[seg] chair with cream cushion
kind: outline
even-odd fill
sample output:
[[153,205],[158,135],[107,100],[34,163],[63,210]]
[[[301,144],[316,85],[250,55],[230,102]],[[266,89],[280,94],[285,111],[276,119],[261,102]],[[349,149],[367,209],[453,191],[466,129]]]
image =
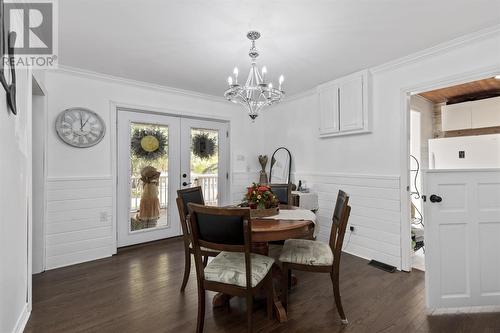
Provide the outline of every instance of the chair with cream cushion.
[[[267,309],[269,320],[272,316],[274,294],[272,276],[272,267],[275,259],[262,255],[250,253],[252,241],[250,208],[223,208],[211,207],[189,203],[189,220],[193,245],[198,287],[198,308],[197,333],[203,332],[205,308],[205,290],[215,291],[234,296],[242,296],[246,298],[248,331],[252,332],[252,318],[253,296],[263,289],[267,292]],[[202,247],[222,251],[204,267],[202,260]]]
[[342,306],[339,285],[339,267],[343,241],[351,208],[348,204],[349,197],[344,191],[339,191],[332,220],[332,226],[329,244],[311,240],[297,239],[292,239],[286,240],[279,259],[283,265],[282,302],[286,309],[288,301],[288,293],[291,271],[295,270],[330,273],[332,282],[335,301],[342,323],[347,324],[347,320]]

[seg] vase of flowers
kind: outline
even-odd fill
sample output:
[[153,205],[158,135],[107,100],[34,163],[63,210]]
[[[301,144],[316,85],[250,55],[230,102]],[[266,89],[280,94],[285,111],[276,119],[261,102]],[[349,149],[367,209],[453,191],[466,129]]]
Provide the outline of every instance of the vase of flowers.
[[242,206],[246,207],[250,207],[252,217],[265,217],[270,216],[277,215],[279,211],[279,202],[277,198],[271,190],[270,186],[266,185],[259,184],[253,183],[252,186],[248,187],[243,201]]

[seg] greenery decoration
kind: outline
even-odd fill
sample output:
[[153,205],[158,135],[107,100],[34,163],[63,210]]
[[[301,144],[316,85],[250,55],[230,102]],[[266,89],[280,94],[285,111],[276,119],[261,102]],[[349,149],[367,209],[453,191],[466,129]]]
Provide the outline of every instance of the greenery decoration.
[[166,150],[168,146],[168,140],[166,135],[159,129],[141,129],[139,128],[134,130],[132,135],[131,142],[131,151],[134,156],[148,160],[155,160],[162,156],[166,154]]
[[192,151],[195,156],[201,159],[208,159],[213,156],[216,152],[217,148],[217,144],[215,138],[210,138],[207,133],[200,133],[193,136],[192,141]]

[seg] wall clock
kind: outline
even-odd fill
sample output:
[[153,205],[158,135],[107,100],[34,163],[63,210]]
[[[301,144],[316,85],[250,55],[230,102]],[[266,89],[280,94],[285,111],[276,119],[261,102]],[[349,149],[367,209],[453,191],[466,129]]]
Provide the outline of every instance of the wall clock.
[[85,108],[76,107],[64,110],[58,116],[55,123],[56,132],[62,141],[74,147],[81,148],[85,148],[93,146],[100,142],[104,136],[106,129],[105,124],[102,118],[94,112]]

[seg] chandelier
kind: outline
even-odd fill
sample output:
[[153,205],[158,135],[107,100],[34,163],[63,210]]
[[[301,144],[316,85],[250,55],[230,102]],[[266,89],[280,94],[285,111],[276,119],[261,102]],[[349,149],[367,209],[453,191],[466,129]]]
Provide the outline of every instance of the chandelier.
[[251,47],[248,54],[251,59],[251,66],[248,77],[244,85],[238,84],[238,69],[236,66],[233,71],[234,77],[228,76],[228,81],[229,88],[224,92],[224,97],[231,102],[242,105],[247,111],[253,121],[258,116],[261,109],[269,105],[280,102],[284,94],[282,87],[284,79],[283,75],[280,76],[278,88],[273,87],[272,82],[266,82],[267,67],[263,66],[260,72],[255,61],[259,55],[259,51],[255,48],[255,41],[261,37],[260,33],[256,31],[251,31],[247,33],[247,37],[251,42]]

